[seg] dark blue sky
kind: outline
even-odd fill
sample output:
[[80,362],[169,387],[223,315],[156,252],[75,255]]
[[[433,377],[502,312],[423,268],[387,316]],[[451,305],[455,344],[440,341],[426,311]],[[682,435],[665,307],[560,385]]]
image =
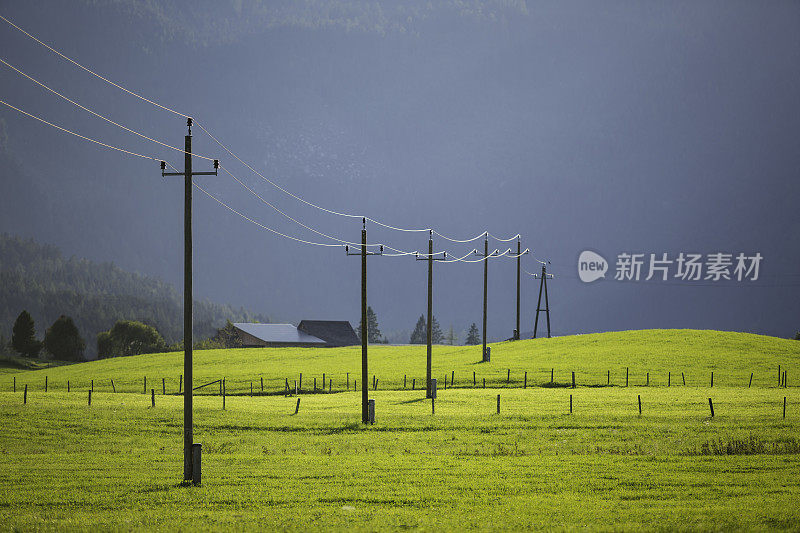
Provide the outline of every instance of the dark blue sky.
[[[402,227],[429,227],[461,239],[488,230],[499,237],[522,233],[524,246],[552,262],[550,291],[554,334],[660,327],[713,328],[790,336],[800,328],[800,223],[796,207],[800,193],[800,4],[796,2],[474,2],[466,9],[456,2],[327,2],[164,2],[156,9],[139,1],[81,3],[3,1],[0,13],[92,69],[147,97],[195,117],[260,172],[308,200],[339,211],[362,214]],[[112,152],[68,136],[7,109],[0,109],[3,153],[0,229],[59,245],[67,253],[107,261],[180,284],[182,269],[182,186],[179,179],[161,179],[157,163]],[[348,319],[357,324],[359,313],[359,263],[341,250],[305,246],[270,235],[197,193],[195,197],[195,296],[244,306],[281,320]],[[137,100],[72,66],[0,21],[0,57],[97,112],[172,145],[183,145],[184,119]],[[613,264],[620,253],[762,253],[760,279],[751,282],[613,281]],[[104,123],[4,68],[0,72],[0,98],[78,132],[180,165],[181,156]],[[370,259],[370,299],[384,330],[410,329],[425,309],[425,266],[408,257]],[[481,322],[481,264],[436,265],[434,312],[444,328]],[[263,197],[306,224],[349,240],[360,239],[360,221],[324,214],[280,193],[235,161],[195,127],[195,152],[215,157]],[[500,259],[489,263],[489,337],[510,337],[514,318],[514,260]],[[267,226],[310,240],[321,239],[270,210],[226,176],[198,179],[210,192]],[[584,285],[577,277],[577,256],[589,248],[613,263],[607,280]],[[426,235],[368,227],[370,238],[404,249],[426,249]],[[536,282],[526,278],[523,285],[523,330],[532,329]],[[434,247],[462,255],[474,247],[437,240]],[[528,255],[522,266],[533,273],[539,265]]]

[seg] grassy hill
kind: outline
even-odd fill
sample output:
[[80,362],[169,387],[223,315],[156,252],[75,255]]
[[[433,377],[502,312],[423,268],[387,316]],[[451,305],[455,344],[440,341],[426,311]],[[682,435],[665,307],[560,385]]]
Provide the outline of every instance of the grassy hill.
[[[403,375],[416,376],[418,390],[424,375],[425,346],[371,347],[370,367],[381,381],[370,397],[376,400],[376,425],[360,424],[360,392],[341,392],[348,370],[353,380],[360,372],[360,349],[261,349],[197,351],[195,367],[198,383],[224,376],[238,395],[222,400],[209,394],[195,398],[194,438],[203,448],[203,484],[198,487],[182,487],[183,398],[172,395],[142,395],[143,376],[158,390],[164,376],[170,393],[176,392],[183,354],[153,354],[0,375],[0,527],[11,530],[313,530],[323,526],[331,530],[642,530],[797,530],[800,521],[798,469],[800,465],[800,388],[777,389],[777,367],[788,368],[790,386],[800,359],[800,342],[747,334],[710,331],[651,330],[610,333],[494,344],[491,364],[477,363],[480,348],[436,346],[434,350],[436,376],[455,371],[457,389],[440,390],[434,412],[423,391],[401,390]],[[303,371],[306,391],[323,372],[334,377],[334,394],[248,396],[251,380],[259,392],[261,376],[272,394]],[[551,367],[561,385],[576,371],[579,388],[548,387]],[[90,378],[96,381],[90,407],[87,392]],[[624,388],[625,367],[630,367],[630,388]],[[525,370],[530,384],[546,385],[521,388]],[[667,372],[673,372],[673,386],[666,388]],[[615,387],[604,386],[610,369]],[[480,387],[472,388],[472,371],[480,380]],[[750,372],[755,373],[753,388],[747,388]],[[28,383],[27,404],[20,389]],[[710,416],[709,398],[717,412]],[[118,393],[110,392],[113,377]]]
[[[746,333],[692,330],[642,330],[581,335],[491,344],[492,362],[480,363],[480,346],[433,346],[433,373],[441,387],[454,376],[456,387],[482,386],[485,377],[488,387],[523,386],[526,372],[528,386],[549,385],[552,371],[555,384],[567,385],[574,370],[578,386],[603,386],[609,384],[624,387],[627,368],[630,386],[646,385],[655,386],[682,386],[684,378],[687,386],[707,386],[714,371],[714,386],[748,386],[751,371],[755,387],[778,386],[778,365],[788,370],[788,382],[792,383],[800,363],[800,342]],[[262,377],[266,394],[281,391],[287,378],[291,386],[302,372],[303,390],[313,389],[314,377],[321,389],[323,376],[333,379],[333,391],[346,390],[349,371],[350,386],[361,377],[361,347],[341,348],[259,348],[194,351],[194,386],[225,377],[229,393],[250,392],[250,382],[260,394]],[[160,390],[163,377],[167,393],[176,393],[183,369],[183,352],[174,352],[103,360],[60,367],[15,373],[18,385],[27,383],[34,389],[42,388],[47,375],[48,386],[54,390],[66,389],[68,380],[71,387],[86,388],[93,379],[95,390],[110,390],[113,378],[117,391],[142,392],[145,376],[150,387]],[[426,346],[396,346],[374,345],[369,348],[369,374],[377,376],[379,389],[402,389],[405,381],[407,388],[424,386]],[[6,388],[12,379],[9,374],[0,386]],[[213,393],[219,389],[211,387],[198,393]]]

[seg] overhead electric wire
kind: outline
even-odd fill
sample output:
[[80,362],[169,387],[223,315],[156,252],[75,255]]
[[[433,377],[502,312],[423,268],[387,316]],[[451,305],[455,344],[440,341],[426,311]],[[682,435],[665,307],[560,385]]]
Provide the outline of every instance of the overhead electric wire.
[[107,148],[138,157],[157,161],[161,161],[161,159],[141,154],[117,147],[97,140],[80,134],[55,124],[33,114],[16,107],[0,99],[0,103],[18,112],[52,127],[80,138]]
[[1,14],[0,18],[13,27],[38,43],[64,59],[72,63],[87,72],[127,93],[155,106],[185,118],[191,118],[191,117],[146,98],[108,79],[104,77],[67,56],[39,39],[15,24]]
[[[288,239],[305,244],[327,247],[341,247],[346,245],[361,246],[361,244],[342,240],[319,231],[306,225],[283,212],[265,200],[237,178],[225,168],[221,167],[230,176],[262,201],[289,219],[309,230],[330,239],[338,241],[338,244],[314,242],[285,234],[263,224],[242,213],[216,197],[192,181],[193,186],[224,207],[244,219],[263,229]],[[54,128],[92,143],[117,151],[141,158],[156,161],[162,161],[162,159],[138,153],[105,143],[60,126],[31,113],[23,110],[1,99],[0,103],[18,112]],[[381,254],[392,257],[414,255],[437,255],[444,252],[438,252],[434,254],[426,254],[414,251],[405,251],[382,244],[367,244],[368,247],[380,246],[392,250],[397,253],[387,253]],[[496,256],[497,249],[492,255],[477,261],[469,261],[464,259],[473,252],[462,257],[443,261],[448,262],[462,261],[467,262],[479,262],[488,258],[504,256],[510,249]],[[180,172],[173,164],[164,162],[177,172]],[[92,111],[77,104],[80,107],[90,112]]]
[[[317,209],[334,215],[352,218],[364,218],[375,224],[392,230],[404,232],[420,232],[431,231],[438,236],[451,242],[460,243],[471,242],[485,236],[489,236],[497,241],[506,242],[516,239],[519,235],[514,236],[506,239],[497,237],[486,231],[468,239],[455,239],[430,228],[402,228],[390,225],[366,216],[340,212],[322,207],[292,193],[266,177],[244,161],[214,136],[197,120],[193,119],[194,123],[199,127],[228,153],[260,177],[278,189],[297,200]],[[185,118],[192,118],[192,117],[151,100],[101,75],[59,51],[17,25],[1,14],[0,19],[47,49],[90,74],[115,87],[133,96],[162,109]],[[166,144],[124,127],[83,107],[30,77],[3,61],[8,66],[76,105],[109,122],[147,139],[175,150],[184,151],[180,149]],[[210,160],[212,159],[207,157],[198,155],[198,157]]]
[[[155,139],[114,121],[84,106],[55,90],[12,65],[0,57],[0,62],[26,78],[54,94],[76,106],[93,115],[124,130],[134,134],[149,141],[185,154],[189,153],[183,149],[176,147]],[[194,153],[190,154],[194,156],[206,160],[213,161],[214,158],[209,157]]]
[[207,191],[203,188],[192,181],[193,186],[224,207],[246,220],[264,229],[282,237],[302,243],[311,245],[327,247],[344,247],[344,244],[320,243],[306,240],[291,236],[270,228],[247,216],[230,206]]

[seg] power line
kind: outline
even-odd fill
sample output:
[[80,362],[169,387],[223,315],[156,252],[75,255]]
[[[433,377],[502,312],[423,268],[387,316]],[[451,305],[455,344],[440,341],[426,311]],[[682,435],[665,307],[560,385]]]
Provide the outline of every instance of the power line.
[[[402,228],[390,225],[369,217],[336,211],[322,207],[292,193],[266,177],[244,161],[207,130],[200,122],[195,120],[194,122],[208,135],[228,153],[257,175],[284,193],[301,202],[330,214],[351,218],[363,218],[373,223],[391,230],[406,232],[432,232],[443,239],[456,243],[464,243],[471,242],[486,236],[501,242],[506,242],[516,239],[519,235],[512,236],[506,239],[497,237],[487,231],[467,239],[455,239],[430,228]],[[1,19],[20,32],[57,55],[92,75],[113,86],[133,96],[164,110],[186,118],[191,117],[147,98],[116,83],[85,66],[44,42],[0,14]],[[182,151],[180,149],[161,142],[124,127],[74,102],[16,69],[14,69],[49,90],[99,117],[142,137],[175,150]],[[198,154],[198,157],[209,160],[213,159]]]
[[0,103],[18,112],[52,127],[80,138],[107,148],[131,155],[142,158],[157,161],[161,161],[160,159],[123,149],[97,140],[77,133],[68,129],[64,128],[30,113],[14,106],[0,99]]
[[[150,137],[139,132],[114,121],[90,109],[71,99],[38,80],[27,74],[9,63],[0,57],[0,62],[36,84],[85,111],[122,129],[138,136],[152,142],[182,153],[187,153],[183,149],[176,147]],[[204,156],[199,154],[193,153],[192,155],[205,160],[213,161],[213,158]]]
[[[223,206],[241,217],[262,228],[275,234],[297,242],[312,245],[330,247],[340,247],[350,243],[323,233],[308,226],[287,215],[264,200],[245,185],[232,174],[223,168],[231,176],[266,203],[291,220],[308,229],[326,237],[344,244],[319,243],[302,239],[288,235],[268,227],[241,213],[213,195],[195,183],[192,184],[205,194]],[[155,161],[163,161],[158,158],[138,153],[105,143],[95,139],[75,132],[55,124],[38,116],[23,110],[5,101],[0,99],[0,103],[18,112],[54,128],[92,143],[117,151],[134,156]],[[418,252],[405,251],[387,246],[387,247],[397,253],[385,254],[391,257],[405,256],[418,254]],[[172,168],[178,171],[171,163],[167,163]],[[369,246],[386,246],[386,245],[377,244]],[[462,259],[455,259],[447,262],[458,261]],[[476,261],[463,261],[467,262],[478,262]]]
[[5,17],[0,14],[1,19],[13,27],[38,43],[64,59],[72,63],[87,72],[127,93],[155,106],[185,118],[190,118],[189,116],[162,105],[146,98],[104,77],[67,56],[34,36],[15,24]]
[[311,245],[327,247],[343,247],[345,246],[342,244],[321,243],[305,240],[285,234],[268,227],[238,211],[213,195],[192,181],[193,186],[224,207],[244,219],[262,228],[263,229],[288,239],[302,243]]

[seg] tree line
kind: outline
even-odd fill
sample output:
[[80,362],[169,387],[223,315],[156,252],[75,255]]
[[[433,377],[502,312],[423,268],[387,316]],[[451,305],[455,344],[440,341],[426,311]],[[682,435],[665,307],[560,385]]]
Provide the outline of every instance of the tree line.
[[[443,333],[437,319],[433,315],[432,322],[432,344],[448,344],[453,345],[458,344],[458,339],[452,326],[449,329],[447,334]],[[372,308],[368,305],[367,310],[367,331],[369,343],[389,343],[382,335],[380,331],[376,314]],[[409,339],[409,344],[427,344],[427,323],[424,313],[418,319]],[[481,343],[481,336],[476,324],[472,323],[469,328],[465,342],[466,345],[476,345]],[[360,321],[356,331],[357,337],[361,338],[362,321]]]

